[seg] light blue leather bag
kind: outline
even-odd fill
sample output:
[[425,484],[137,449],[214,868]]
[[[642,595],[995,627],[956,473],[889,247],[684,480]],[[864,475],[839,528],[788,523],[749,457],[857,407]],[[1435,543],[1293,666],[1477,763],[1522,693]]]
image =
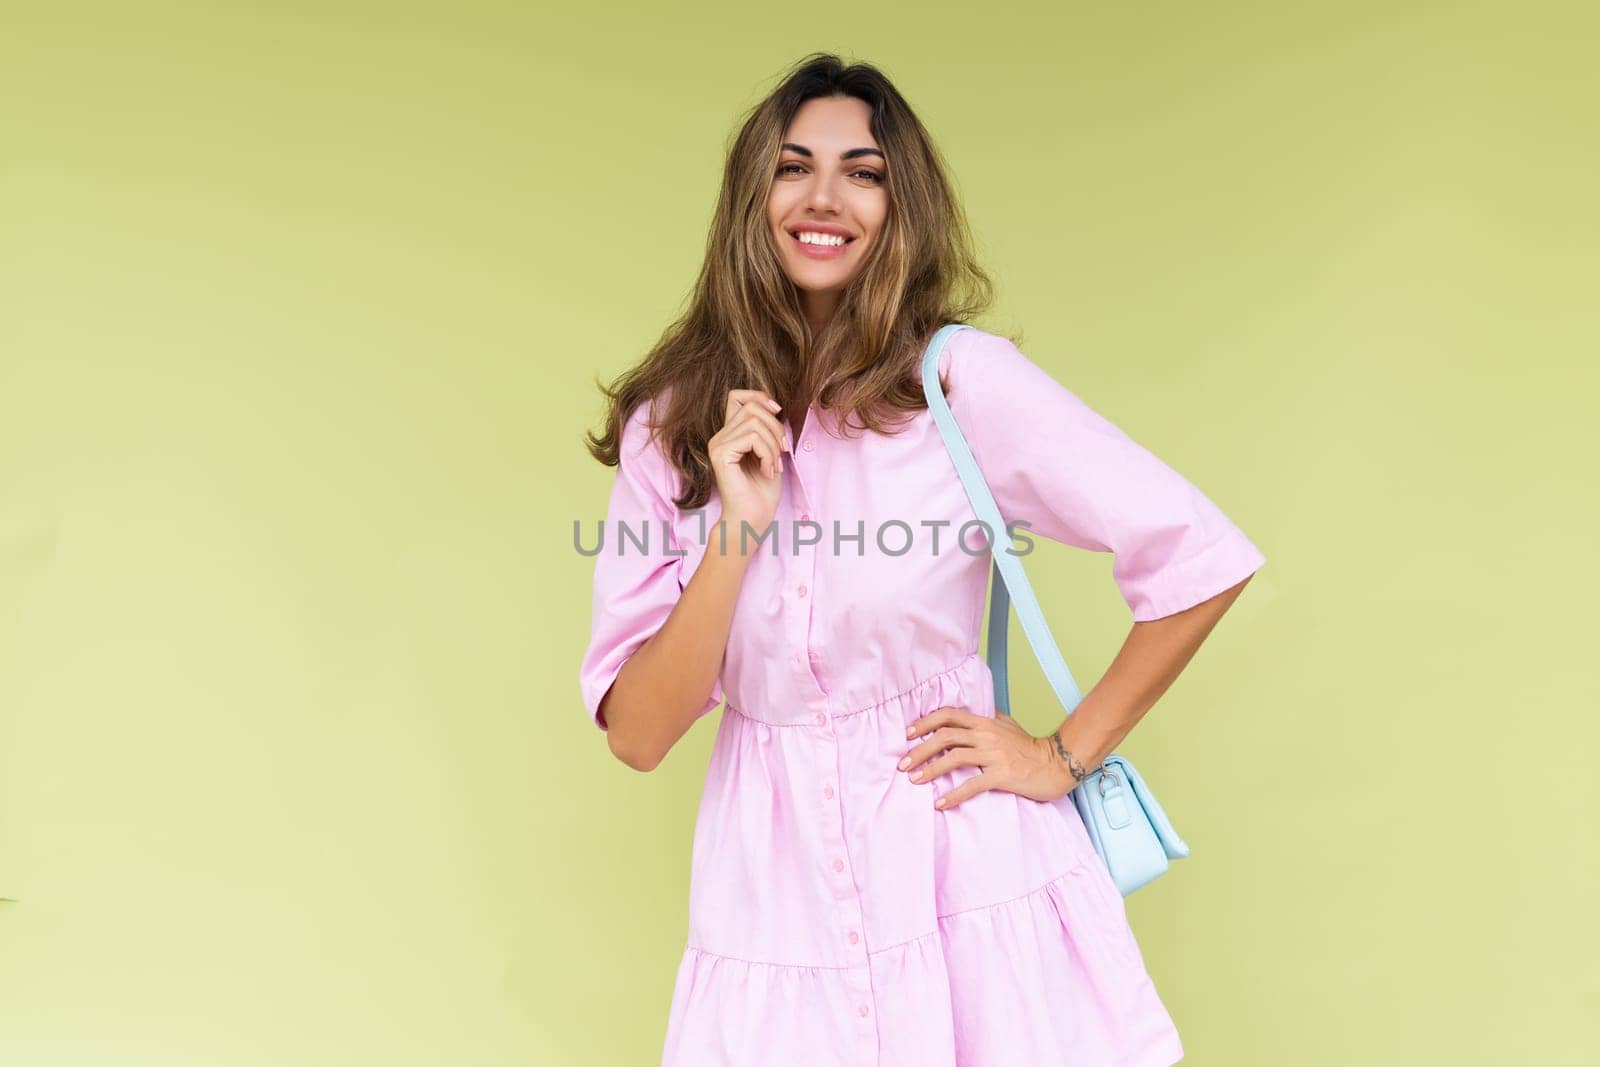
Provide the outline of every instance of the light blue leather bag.
[[[994,682],[996,711],[1009,716],[1006,643],[1011,601],[1015,602],[1023,630],[1055,693],[1069,716],[1082,698],[1047,625],[1018,557],[1011,550],[1006,525],[938,383],[940,353],[951,335],[969,325],[953,323],[940,328],[930,342],[922,361],[922,380],[928,404],[977,516],[993,532],[990,538],[993,565],[986,657]],[[1092,843],[1124,897],[1167,871],[1170,860],[1187,857],[1190,851],[1131,762],[1113,753],[1070,792]],[[1041,456],[1038,462],[1051,462],[1051,457]]]

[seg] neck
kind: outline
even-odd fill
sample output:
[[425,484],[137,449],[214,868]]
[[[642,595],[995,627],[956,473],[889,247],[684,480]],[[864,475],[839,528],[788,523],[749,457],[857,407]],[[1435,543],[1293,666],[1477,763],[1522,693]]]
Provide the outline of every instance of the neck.
[[819,292],[806,292],[803,303],[804,311],[814,336],[820,333],[832,319],[838,303],[838,293],[832,290]]

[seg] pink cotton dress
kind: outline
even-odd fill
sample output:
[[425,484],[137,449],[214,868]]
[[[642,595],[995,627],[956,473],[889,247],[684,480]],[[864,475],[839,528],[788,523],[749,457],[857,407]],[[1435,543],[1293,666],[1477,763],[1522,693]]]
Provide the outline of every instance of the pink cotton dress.
[[[831,414],[812,406],[786,463],[773,533],[747,565],[718,682],[701,713],[723,702],[694,831],[687,938],[666,1025],[662,1067],[1163,1067],[1184,1055],[1175,1026],[1147,972],[1120,897],[1068,797],[1043,803],[1001,790],[984,791],[943,812],[933,800],[982,770],[966,766],[919,785],[898,769],[909,722],[943,705],[994,716],[992,677],[979,649],[990,563],[979,526],[954,539],[975,516],[930,413],[921,410],[899,433],[841,437]],[[996,334],[964,329],[948,339],[941,363],[953,409],[1006,521],[1047,539],[1114,555],[1113,577],[1136,621],[1169,616],[1231,587],[1264,564],[1264,556],[1204,494]],[[591,642],[581,665],[581,691],[591,717],[626,659],[663,624],[707,549],[701,513],[674,508],[678,477],[648,433],[644,403],[628,419],[595,575]],[[720,508],[714,492],[702,518],[714,523]]]

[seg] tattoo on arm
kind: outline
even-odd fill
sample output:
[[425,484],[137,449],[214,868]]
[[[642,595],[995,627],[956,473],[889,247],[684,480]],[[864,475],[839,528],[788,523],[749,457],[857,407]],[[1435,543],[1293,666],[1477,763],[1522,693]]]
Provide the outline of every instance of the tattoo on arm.
[[1090,772],[1084,768],[1078,760],[1063,746],[1060,734],[1057,732],[1050,735],[1057,754],[1064,760],[1067,765],[1068,769],[1075,781],[1080,783],[1087,777]]

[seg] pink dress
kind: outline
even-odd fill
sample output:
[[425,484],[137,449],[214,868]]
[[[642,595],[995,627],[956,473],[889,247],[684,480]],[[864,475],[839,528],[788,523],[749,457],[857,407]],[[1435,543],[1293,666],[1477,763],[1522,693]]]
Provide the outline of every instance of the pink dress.
[[[981,770],[966,766],[919,785],[898,769],[908,722],[943,705],[994,716],[992,678],[979,648],[990,562],[980,527],[954,538],[975,517],[930,413],[921,410],[898,435],[829,436],[835,419],[813,405],[786,464],[773,533],[747,565],[718,682],[701,713],[723,703],[694,831],[688,931],[666,1027],[663,1067],[1165,1067],[1183,1058],[1179,1035],[1147,972],[1120,897],[1068,797],[1044,804],[1000,789],[981,792],[942,812],[933,800]],[[1264,556],[1207,497],[996,334],[965,329],[948,340],[940,367],[951,383],[950,403],[1005,518],[1045,538],[1114,556],[1113,577],[1136,621],[1172,615],[1236,584],[1264,564]],[[646,432],[644,403],[629,418],[594,581],[592,640],[581,664],[581,691],[591,717],[626,659],[662,625],[706,550],[701,513],[674,509],[677,476]],[[703,518],[714,522],[720,505],[714,492]],[[645,552],[617,524],[649,539]]]

